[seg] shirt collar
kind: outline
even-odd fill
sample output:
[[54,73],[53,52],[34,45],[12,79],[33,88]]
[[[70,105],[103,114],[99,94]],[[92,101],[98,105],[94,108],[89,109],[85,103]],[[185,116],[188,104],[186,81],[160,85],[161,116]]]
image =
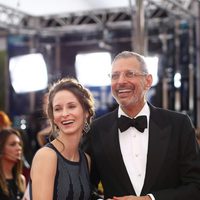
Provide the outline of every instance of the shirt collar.
[[[150,109],[146,101],[143,107],[140,112],[135,116],[137,117],[143,115],[147,116],[147,119],[149,119],[150,113]],[[118,113],[118,117],[120,117],[122,115],[126,116],[130,118],[121,108],[119,105]]]

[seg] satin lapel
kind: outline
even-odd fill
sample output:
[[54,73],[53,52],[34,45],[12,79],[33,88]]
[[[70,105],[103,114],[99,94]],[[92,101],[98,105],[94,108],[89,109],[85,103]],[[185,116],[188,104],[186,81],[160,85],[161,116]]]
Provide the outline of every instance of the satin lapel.
[[121,184],[121,187],[129,194],[133,193],[133,191],[134,191],[131,183],[125,166],[123,160],[122,155],[120,149],[118,133],[117,118],[117,112],[114,112],[112,116],[111,117],[110,121],[113,122],[110,126],[107,133],[107,138],[100,138],[102,139],[102,143],[107,153],[106,154],[108,161],[109,163],[110,161],[110,166],[113,166],[113,171],[112,169],[113,175],[113,176],[117,177],[119,184]]
[[[164,159],[169,142],[169,133],[171,128],[170,126],[166,126],[161,128],[153,119],[153,117],[152,117],[149,124],[150,125],[149,130],[149,143],[147,159],[147,163],[146,174],[144,184],[142,191],[142,194],[145,194],[150,191],[150,189],[154,184],[156,180],[161,169],[161,167],[164,161]],[[158,121],[161,120],[160,118]]]

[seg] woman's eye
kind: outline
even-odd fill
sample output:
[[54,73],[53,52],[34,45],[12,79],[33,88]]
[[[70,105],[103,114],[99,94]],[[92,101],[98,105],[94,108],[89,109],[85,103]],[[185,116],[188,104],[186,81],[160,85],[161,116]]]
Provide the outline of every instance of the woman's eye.
[[69,108],[75,108],[77,106],[73,105],[70,105]]
[[55,108],[54,111],[60,111],[62,109],[58,108]]
[[18,143],[13,142],[15,143],[10,143],[10,146],[14,146]]

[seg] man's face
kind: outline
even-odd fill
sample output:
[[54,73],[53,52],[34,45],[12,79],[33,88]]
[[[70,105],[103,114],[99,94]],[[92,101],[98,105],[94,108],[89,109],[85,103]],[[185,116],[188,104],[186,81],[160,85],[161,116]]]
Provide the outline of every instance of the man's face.
[[147,91],[150,87],[152,83],[152,76],[144,73],[141,69],[139,61],[135,58],[120,58],[114,62],[112,66],[111,79],[111,87],[113,96],[121,107],[138,106],[144,105],[145,97],[145,95]]

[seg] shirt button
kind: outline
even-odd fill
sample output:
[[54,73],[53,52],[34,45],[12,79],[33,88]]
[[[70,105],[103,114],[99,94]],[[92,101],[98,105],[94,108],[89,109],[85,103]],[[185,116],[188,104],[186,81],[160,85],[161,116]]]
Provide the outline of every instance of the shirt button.
[[141,174],[138,174],[138,177],[141,177]]

